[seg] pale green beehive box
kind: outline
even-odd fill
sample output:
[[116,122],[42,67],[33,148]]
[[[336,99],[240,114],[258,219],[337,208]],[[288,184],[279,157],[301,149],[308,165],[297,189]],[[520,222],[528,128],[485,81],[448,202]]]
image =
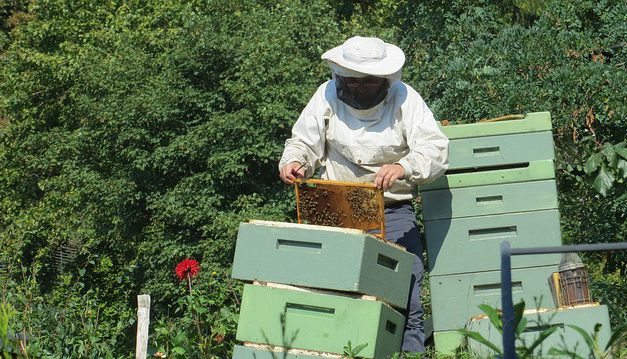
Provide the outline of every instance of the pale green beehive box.
[[511,166],[517,165],[522,167],[533,161],[554,159],[554,149],[551,131],[543,132],[480,137],[463,139],[449,140],[449,171],[473,170],[488,167]]
[[450,188],[454,188],[547,179],[552,179],[556,176],[553,168],[554,148],[551,131],[551,117],[549,112],[528,113],[523,119],[519,119],[496,122],[483,122],[459,125],[441,126],[441,130],[449,139],[449,168],[446,174],[432,183],[421,186],[421,191]]
[[461,333],[457,330],[450,330],[446,331],[439,331],[433,333],[433,337],[435,349],[437,353],[441,354],[454,355],[458,347],[463,343],[464,339]]
[[556,184],[555,180],[535,181],[503,184],[438,190],[422,192],[422,203],[423,207],[422,216],[425,221],[455,218],[541,210],[554,209],[558,207]]
[[523,182],[541,180],[549,180],[555,178],[555,173],[553,160],[540,160],[530,162],[525,166],[520,166],[509,168],[499,168],[474,172],[450,173],[440,177],[431,183],[420,186],[420,191],[426,191],[479,186]]
[[[430,275],[433,276],[495,270],[500,269],[500,244],[504,241],[509,241],[512,247],[549,246],[561,246],[559,213],[557,209],[551,210],[535,211],[485,216],[425,221],[425,228],[426,240]],[[547,254],[530,256],[517,256],[512,259],[512,268],[518,268],[554,264],[559,264],[561,256],[557,254]]]
[[[490,271],[441,276],[430,276],[430,287],[433,321],[433,327],[435,331],[441,331],[454,330],[463,328],[469,319],[482,313],[478,306],[480,304],[487,304],[491,306],[501,308],[501,302],[500,271]],[[550,275],[557,270],[558,265],[551,265],[526,268],[512,269],[512,295],[515,304],[522,299],[526,302],[528,307],[535,307],[536,301],[543,308],[555,308],[547,279]]]
[[413,262],[413,255],[400,248],[381,241],[374,237],[356,230],[311,225],[274,222],[257,221],[240,224],[233,265],[232,278],[251,281],[255,280],[300,286],[360,293],[374,296],[397,307],[406,308]]
[[367,344],[358,355],[365,358],[384,358],[400,350],[405,320],[404,316],[381,301],[357,299],[345,296],[316,293],[246,284],[244,288],[236,338],[241,341],[291,348],[342,354],[349,341],[353,347]]
[[260,346],[254,347],[249,346],[235,345],[233,352],[233,359],[299,359],[340,358],[342,357],[338,355],[330,355],[323,353],[318,354],[303,352],[299,350],[295,350],[287,348],[264,348]]
[[449,139],[449,171],[455,171],[472,170],[489,167],[521,165],[540,160],[554,159],[554,147],[552,138],[550,113],[546,112],[530,114],[521,119],[498,122],[482,122],[470,124],[446,126],[440,128]]
[[[611,331],[607,306],[603,305],[587,305],[544,311],[539,311],[532,310],[524,315],[527,320],[527,327],[522,336],[526,343],[533,343],[542,331],[551,327],[559,328],[546,339],[542,343],[535,351],[535,355],[547,355],[549,350],[553,347],[557,349],[566,349],[575,353],[582,357],[588,357],[591,349],[582,335],[568,325],[581,328],[592,337],[595,325],[601,324],[597,339],[599,347],[603,350],[611,337]],[[498,330],[492,326],[486,317],[470,322],[468,329],[479,333],[502,350],[502,337]],[[471,351],[482,357],[491,354],[491,350],[470,339],[469,343]],[[533,305],[526,303],[526,308],[533,309]]]

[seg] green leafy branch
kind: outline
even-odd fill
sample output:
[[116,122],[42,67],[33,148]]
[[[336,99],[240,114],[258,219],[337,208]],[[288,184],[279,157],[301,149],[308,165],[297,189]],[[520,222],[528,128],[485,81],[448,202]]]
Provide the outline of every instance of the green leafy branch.
[[586,145],[587,139],[584,139],[581,143],[583,149],[586,154],[580,157],[582,162],[570,163],[566,164],[565,168],[566,172],[574,176],[580,181],[584,181],[593,187],[593,189],[605,197],[616,183],[623,184],[627,178],[627,144],[625,141],[615,144],[605,142],[598,152]]

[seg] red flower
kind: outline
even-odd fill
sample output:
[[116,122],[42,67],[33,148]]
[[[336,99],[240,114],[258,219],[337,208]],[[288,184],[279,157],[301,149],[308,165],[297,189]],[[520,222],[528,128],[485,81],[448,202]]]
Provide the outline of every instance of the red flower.
[[187,278],[188,274],[192,277],[196,276],[200,269],[200,265],[196,260],[192,259],[185,259],[178,263],[175,270],[177,276],[181,281]]

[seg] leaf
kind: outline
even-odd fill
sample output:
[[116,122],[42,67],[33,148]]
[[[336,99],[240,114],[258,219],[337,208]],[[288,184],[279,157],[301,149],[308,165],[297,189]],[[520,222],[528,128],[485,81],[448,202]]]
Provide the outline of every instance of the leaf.
[[476,341],[488,347],[498,354],[501,355],[502,353],[501,349],[489,341],[480,334],[477,332],[470,331],[466,330],[460,330],[459,332],[463,335]]
[[603,158],[601,153],[596,153],[592,155],[591,155],[585,163],[583,169],[586,174],[590,174],[597,170],[598,168],[602,163]]
[[343,348],[345,356],[346,355],[351,355],[352,349],[351,341],[349,340],[345,346]]
[[615,180],[614,174],[606,168],[604,164],[603,164],[600,170],[593,183],[593,186],[595,190],[605,197],[610,189],[611,189]]
[[525,303],[522,299],[520,302],[514,305],[514,322],[517,327],[520,322],[524,312],[525,307]]
[[536,340],[528,347],[529,353],[529,354],[533,354],[533,352],[538,345],[539,345],[545,340],[559,328],[558,326],[553,326],[551,327],[546,329],[541,332]]
[[357,346],[353,349],[353,354],[355,355],[362,351],[362,350],[368,346],[368,343],[364,343]]
[[594,343],[592,338],[585,330],[580,327],[573,325],[568,325],[568,326],[576,331],[582,336],[586,343],[589,348],[593,348],[594,347]]
[[208,309],[203,307],[199,307],[195,308],[195,311],[199,314],[203,314],[208,312]]
[[527,322],[527,318],[523,317],[522,317],[518,323],[516,328],[516,332],[517,336],[519,336],[523,333],[527,326],[528,320]]
[[617,163],[617,167],[619,174],[621,174],[623,179],[627,178],[627,161],[622,159],[619,159]]
[[617,147],[621,144],[618,144],[614,146],[614,150],[616,154],[625,159],[627,159],[627,148],[625,147]]
[[576,353],[564,349],[560,349],[553,347],[552,346],[546,354],[551,355],[569,357],[573,359],[584,359],[584,358]]
[[477,306],[487,315],[490,320],[491,323],[496,327],[498,331],[502,334],[502,322],[500,314],[498,313],[496,309],[486,304],[481,304]]
[[617,340],[623,336],[627,334],[627,322],[625,322],[614,330],[612,333],[610,338],[605,348],[606,351],[609,350],[613,343]]
[[610,166],[614,167],[616,163],[617,157],[614,146],[611,143],[605,142],[601,151],[601,152],[605,157],[610,165]]
[[182,332],[178,332],[176,336],[173,338],[173,342],[179,344],[177,343],[182,343],[187,341],[187,337],[185,332],[181,331]]

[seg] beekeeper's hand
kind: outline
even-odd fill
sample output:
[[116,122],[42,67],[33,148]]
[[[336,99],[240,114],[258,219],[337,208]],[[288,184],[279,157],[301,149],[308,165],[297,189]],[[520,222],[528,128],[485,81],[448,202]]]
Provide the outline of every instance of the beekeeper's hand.
[[283,182],[287,184],[293,184],[295,179],[304,178],[305,174],[305,168],[300,162],[294,161],[284,165],[280,172],[280,177]]
[[394,182],[398,179],[403,179],[405,175],[404,168],[399,164],[386,164],[381,167],[377,173],[375,177],[374,183],[377,188],[381,189],[386,190],[390,189]]

